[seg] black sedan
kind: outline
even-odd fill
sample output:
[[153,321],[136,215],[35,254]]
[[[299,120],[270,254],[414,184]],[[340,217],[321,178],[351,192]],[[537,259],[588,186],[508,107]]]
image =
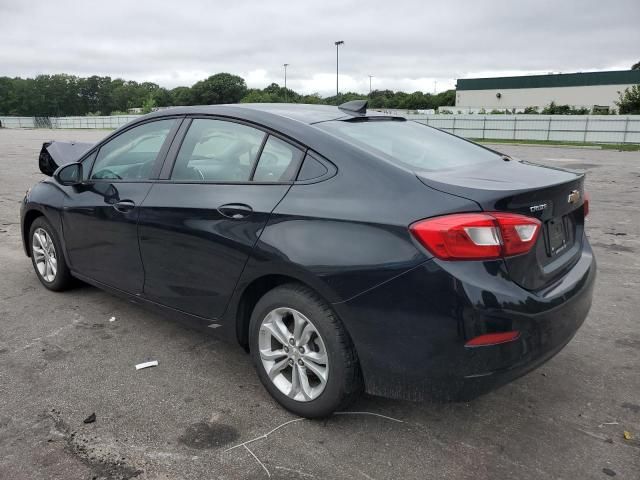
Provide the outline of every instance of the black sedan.
[[305,417],[325,416],[344,406],[363,390],[371,394],[410,399],[469,399],[526,373],[554,356],[573,336],[589,312],[596,269],[594,257],[584,230],[588,207],[582,174],[526,163],[405,118],[366,111],[366,102],[350,102],[340,107],[272,104],[176,108],[146,115],[114,132],[95,145],[46,142],[39,157],[41,170],[49,176],[26,193],[21,211],[23,242],[39,279],[48,290],[66,290],[76,278],[237,342],[249,351],[265,389],[286,408]]

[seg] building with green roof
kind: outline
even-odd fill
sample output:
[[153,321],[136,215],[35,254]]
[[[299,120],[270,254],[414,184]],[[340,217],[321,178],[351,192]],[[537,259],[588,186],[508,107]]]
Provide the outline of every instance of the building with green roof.
[[630,86],[640,84],[640,70],[629,70],[627,71],[607,71],[506,77],[458,79],[456,87],[456,107],[465,111],[492,110],[513,110],[520,111],[527,107],[537,107],[541,110],[553,101],[557,104],[592,109],[597,106],[602,110],[616,108],[615,103],[619,97],[619,93]]

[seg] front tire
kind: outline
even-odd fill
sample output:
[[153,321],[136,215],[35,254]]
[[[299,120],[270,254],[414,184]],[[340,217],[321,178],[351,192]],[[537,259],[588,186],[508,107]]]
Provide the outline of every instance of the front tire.
[[261,382],[273,397],[288,410],[298,415],[309,418],[325,417],[337,410],[345,407],[360,393],[362,384],[356,351],[342,323],[329,306],[313,291],[304,286],[296,284],[286,284],[275,288],[264,295],[255,306],[250,323],[250,352]]
[[48,289],[54,291],[60,291],[68,289],[72,283],[72,278],[64,257],[61,244],[55,231],[49,222],[43,217],[38,217],[32,224],[30,228],[29,235],[30,242],[29,245],[33,267],[41,283]]

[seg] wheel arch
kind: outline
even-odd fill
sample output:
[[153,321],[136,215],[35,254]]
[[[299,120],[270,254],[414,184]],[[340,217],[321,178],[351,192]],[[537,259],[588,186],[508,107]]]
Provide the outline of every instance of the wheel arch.
[[32,225],[35,220],[40,217],[46,217],[44,213],[37,209],[33,208],[24,213],[24,219],[22,223],[22,238],[25,252],[28,257],[31,257],[30,242],[29,233]]
[[332,305],[331,301],[327,294],[308,282],[296,277],[285,274],[266,274],[251,280],[242,290],[238,297],[235,308],[231,309],[235,314],[230,318],[235,318],[236,338],[239,344],[248,351],[249,347],[249,343],[248,339],[250,318],[255,306],[262,296],[268,292],[281,285],[289,283],[296,283],[304,286],[310,289],[329,305]]

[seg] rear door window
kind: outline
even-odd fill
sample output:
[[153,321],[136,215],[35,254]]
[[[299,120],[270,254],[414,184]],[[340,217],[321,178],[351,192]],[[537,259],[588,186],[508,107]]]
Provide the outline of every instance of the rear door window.
[[273,136],[269,136],[262,152],[253,177],[253,181],[260,182],[286,182],[291,181],[295,178],[303,153],[301,150]]
[[171,180],[184,181],[230,182],[245,182],[249,180],[255,162],[266,134],[260,130],[238,123],[213,119],[194,119],[185,136],[177,156],[171,176]]

